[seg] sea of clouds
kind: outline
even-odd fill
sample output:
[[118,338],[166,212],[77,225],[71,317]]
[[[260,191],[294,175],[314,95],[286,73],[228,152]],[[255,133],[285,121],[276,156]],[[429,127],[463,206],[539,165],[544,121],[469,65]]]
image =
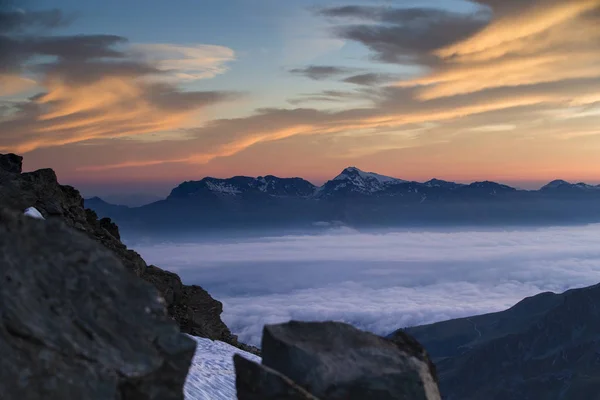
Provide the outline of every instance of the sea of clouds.
[[586,286],[600,282],[600,225],[510,230],[403,231],[379,233],[354,231],[346,229],[334,230],[323,234],[239,239],[222,241],[188,241],[175,243],[141,244],[133,246],[148,262],[178,273],[186,284],[199,284],[224,304],[223,320],[242,341],[259,346],[263,324],[291,320],[340,320],[379,334],[387,334],[401,327],[506,309],[525,297],[545,291],[561,292],[570,288]]

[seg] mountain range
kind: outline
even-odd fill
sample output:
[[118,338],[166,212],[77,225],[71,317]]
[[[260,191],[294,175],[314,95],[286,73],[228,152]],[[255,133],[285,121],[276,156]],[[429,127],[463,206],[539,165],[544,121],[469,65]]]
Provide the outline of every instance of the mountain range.
[[116,206],[96,197],[86,199],[86,206],[93,209],[101,216],[110,217],[126,230],[174,229],[178,231],[194,231],[206,229],[296,228],[301,229],[338,225],[373,228],[401,226],[438,225],[531,225],[585,223],[600,222],[600,186],[555,180],[537,190],[522,190],[495,182],[485,181],[464,184],[435,179],[424,182],[409,181],[364,171],[354,167],[349,167],[319,187],[301,178],[280,178],[272,175],[257,177],[236,176],[226,179],[207,177],[197,181],[186,181],[174,188],[167,198],[139,207]]

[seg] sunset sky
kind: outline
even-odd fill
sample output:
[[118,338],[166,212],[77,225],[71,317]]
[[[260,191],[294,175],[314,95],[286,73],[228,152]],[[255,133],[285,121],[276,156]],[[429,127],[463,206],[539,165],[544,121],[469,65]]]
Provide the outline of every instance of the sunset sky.
[[171,0],[5,0],[0,16],[0,152],[14,152],[25,156],[25,170],[54,167],[61,182],[79,187],[86,196],[115,192],[147,192],[166,194],[176,183],[208,176],[257,175],[300,176],[319,184],[350,165],[399,178],[421,181],[436,178],[459,181],[494,180],[526,188],[535,187],[555,178],[600,184],[600,0]]

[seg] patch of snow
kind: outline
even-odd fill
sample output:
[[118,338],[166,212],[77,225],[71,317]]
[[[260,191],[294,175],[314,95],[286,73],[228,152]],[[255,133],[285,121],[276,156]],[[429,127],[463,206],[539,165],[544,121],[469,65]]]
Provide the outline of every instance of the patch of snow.
[[41,213],[34,207],[29,207],[24,211],[24,215],[26,215],[33,218],[40,219],[44,220],[45,219]]
[[184,395],[186,400],[236,400],[235,377],[235,372],[233,362],[233,355],[237,353],[250,360],[260,363],[262,358],[252,354],[241,350],[226,343],[219,341],[213,341],[209,339],[189,336],[197,342],[197,348],[184,387]]
[[241,191],[241,190],[233,185],[229,184],[230,183],[220,182],[206,181],[206,185],[211,191],[221,193],[234,195],[242,192]]
[[455,183],[455,182],[446,181],[434,178],[424,183],[425,186],[432,187],[447,187],[451,188],[460,186],[464,186],[463,185]]
[[[269,184],[265,177],[260,177],[256,178],[257,185],[256,185],[259,190],[263,192],[266,192],[268,188]],[[270,186],[274,186],[272,182]]]

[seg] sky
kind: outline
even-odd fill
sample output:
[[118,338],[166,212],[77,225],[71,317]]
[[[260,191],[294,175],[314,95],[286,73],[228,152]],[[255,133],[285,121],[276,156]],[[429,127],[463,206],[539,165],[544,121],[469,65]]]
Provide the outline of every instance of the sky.
[[319,185],[349,165],[399,178],[420,181],[436,178],[465,182],[488,179],[525,187],[537,187],[555,178],[600,184],[600,0],[287,0],[180,0],[169,2],[159,0],[3,0],[0,15],[0,152],[14,152],[25,156],[24,169],[55,168],[61,182],[74,185],[88,195],[143,192],[165,194],[181,181],[238,175],[301,176]]
[[200,242],[191,239],[174,243],[136,243],[136,249],[146,261],[179,274],[185,284],[199,284],[224,305],[223,320],[242,342],[259,345],[263,325],[294,320],[339,320],[378,334],[386,335],[401,327],[412,326],[507,309],[524,298],[546,291],[558,293],[573,288],[589,286],[597,283],[600,272],[600,224],[586,226],[509,230],[478,230],[406,231],[382,233],[358,232],[348,228],[332,230],[326,234],[271,237],[256,239]]

